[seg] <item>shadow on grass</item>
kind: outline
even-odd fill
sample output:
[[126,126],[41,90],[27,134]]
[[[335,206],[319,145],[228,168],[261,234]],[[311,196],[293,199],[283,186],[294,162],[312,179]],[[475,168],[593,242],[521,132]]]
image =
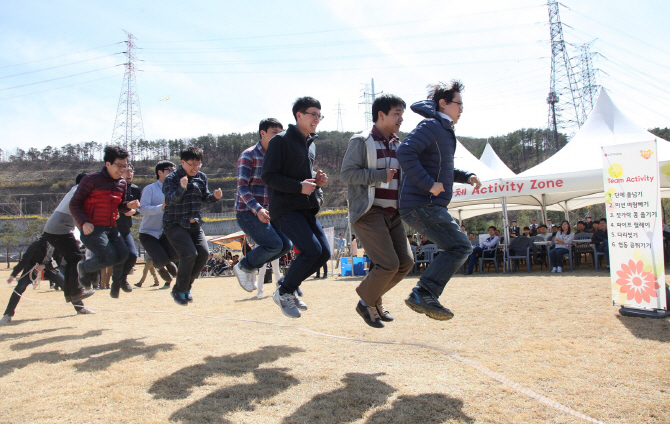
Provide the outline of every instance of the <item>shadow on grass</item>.
[[366,424],[403,423],[411,424],[418,423],[439,423],[447,421],[451,422],[468,423],[472,423],[476,421],[462,412],[463,401],[459,399],[449,397],[443,394],[420,394],[422,395],[411,396],[407,395],[401,396],[393,403],[391,409],[380,410],[374,413],[366,422]]
[[230,422],[222,416],[240,410],[251,411],[255,409],[254,403],[273,397],[300,382],[288,373],[288,368],[259,368],[263,364],[273,362],[304,350],[286,346],[267,346],[250,353],[204,358],[204,363],[183,368],[170,375],[155,382],[149,390],[156,399],[183,399],[188,397],[196,387],[207,385],[206,379],[218,375],[225,375],[233,377],[242,377],[246,374],[252,373],[256,381],[252,383],[240,384],[220,388],[187,406],[176,411],[170,416],[170,420],[191,423],[211,422],[224,423]]
[[[291,416],[284,418],[283,423],[345,423],[360,420],[366,411],[383,405],[396,389],[377,378],[384,373],[371,374],[355,373],[347,373],[343,379],[344,387],[325,393],[317,395],[299,408]],[[423,422],[419,420],[414,423]],[[385,422],[394,422],[390,420]]]
[[34,353],[26,358],[9,360],[0,363],[0,378],[17,369],[21,369],[35,363],[41,362],[51,364],[56,364],[64,361],[85,359],[85,361],[74,365],[75,369],[80,372],[100,371],[106,369],[112,364],[137,356],[154,357],[157,352],[174,349],[174,344],[160,344],[147,346],[139,339],[126,339],[118,342],[94,346],[85,347],[74,353],[65,353],[58,351],[54,351]]
[[30,337],[34,335],[41,334],[49,333],[62,330],[72,329],[74,327],[62,327],[60,328],[46,329],[35,331],[26,332],[20,333],[10,333],[0,334],[0,343],[10,340],[16,339],[20,339],[24,337]]
[[624,316],[618,315],[617,317],[622,324],[636,337],[641,339],[654,340],[666,343],[670,342],[670,322],[667,318],[663,319],[659,319],[635,317]]
[[81,335],[68,335],[56,336],[33,341],[29,342],[17,343],[11,346],[10,345],[10,349],[15,351],[32,349],[43,346],[48,344],[55,343],[72,340],[79,340],[84,338],[95,337],[100,336],[105,329],[100,330],[93,330],[88,332]]

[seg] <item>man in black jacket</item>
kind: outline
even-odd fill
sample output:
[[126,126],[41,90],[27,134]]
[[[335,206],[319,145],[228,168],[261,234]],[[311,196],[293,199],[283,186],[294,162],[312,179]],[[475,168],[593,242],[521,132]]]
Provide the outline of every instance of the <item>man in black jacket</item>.
[[269,214],[272,222],[286,236],[301,253],[292,263],[282,283],[274,294],[273,299],[280,307],[284,315],[297,319],[307,307],[297,295],[300,284],[324,265],[330,257],[329,244],[322,228],[316,217],[320,207],[316,189],[327,184],[328,176],[321,171],[313,173],[315,150],[316,128],[323,118],[319,101],[310,97],[297,98],[292,109],[297,125],[289,125],[287,130],[275,136],[270,142],[264,158],[262,179],[268,188],[269,202]]
[[[127,277],[135,265],[137,260],[138,255],[137,250],[131,231],[133,223],[132,217],[138,213],[136,209],[130,209],[129,211],[119,214],[117,221],[117,228],[121,237],[124,241],[129,252],[128,257],[125,262],[116,264],[113,267],[112,285],[110,292],[111,297],[118,298],[120,289],[126,292],[132,292],[132,286],[127,282]],[[137,185],[131,183],[134,175],[134,169],[133,164],[129,163],[123,174],[123,179],[125,179],[127,184],[126,197],[126,201],[129,202],[140,199],[141,191]]]

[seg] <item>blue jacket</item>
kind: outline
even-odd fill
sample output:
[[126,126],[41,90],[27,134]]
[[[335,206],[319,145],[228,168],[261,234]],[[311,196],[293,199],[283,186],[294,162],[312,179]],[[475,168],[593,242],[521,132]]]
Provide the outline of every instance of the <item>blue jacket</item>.
[[[413,111],[425,117],[418,125],[403,141],[395,154],[403,171],[399,197],[399,208],[417,207],[428,204],[448,205],[452,196],[452,187],[454,182],[467,183],[470,176],[474,174],[454,168],[454,155],[456,147],[456,137],[451,123],[437,114],[435,101],[429,100],[424,100],[415,103],[410,107]],[[445,191],[436,196],[431,194],[430,190],[435,182],[442,182]]]

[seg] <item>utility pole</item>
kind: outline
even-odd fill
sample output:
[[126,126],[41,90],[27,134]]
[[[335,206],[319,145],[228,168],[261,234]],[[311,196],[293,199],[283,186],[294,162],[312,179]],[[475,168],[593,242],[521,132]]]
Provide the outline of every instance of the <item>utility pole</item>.
[[597,94],[600,87],[597,83],[596,78],[596,73],[601,71],[593,66],[593,58],[600,54],[598,53],[591,52],[591,47],[596,40],[595,39],[590,42],[582,44],[575,45],[579,52],[578,61],[580,84],[581,97],[583,102],[583,106],[585,110],[585,119],[589,115],[595,104]]
[[338,98],[337,111],[337,128],[336,128],[338,132],[344,132],[343,127],[342,114],[343,110],[340,102]]
[[138,48],[135,43],[136,38],[130,33],[124,30],[128,38],[126,45],[126,54],[125,70],[112,137],[112,144],[116,144],[128,149],[129,145],[140,140],[144,139],[144,131],[136,82],[137,60],[134,50]]
[[[550,88],[547,102],[549,106],[548,117],[548,128],[554,135],[554,142],[558,151],[558,129],[562,129],[569,134],[574,134],[575,128],[580,128],[586,118],[582,101],[563,36],[562,25],[559,13],[559,3],[555,0],[548,0],[549,18],[551,42],[551,65]],[[558,102],[562,99],[562,103]]]

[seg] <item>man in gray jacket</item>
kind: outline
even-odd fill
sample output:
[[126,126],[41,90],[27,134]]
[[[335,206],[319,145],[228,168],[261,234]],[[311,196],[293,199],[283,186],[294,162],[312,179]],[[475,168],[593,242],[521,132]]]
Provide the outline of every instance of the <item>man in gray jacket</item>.
[[402,99],[393,95],[385,94],[376,98],[372,106],[372,113],[374,125],[370,132],[355,135],[351,138],[342,163],[341,179],[348,184],[349,221],[374,265],[356,290],[360,297],[356,310],[368,325],[377,328],[385,327],[383,321],[392,321],[394,317],[385,309],[381,297],[397,284],[413,267],[413,257],[403,225],[398,214],[399,166],[396,156],[399,140],[395,133],[399,130],[406,105]]

